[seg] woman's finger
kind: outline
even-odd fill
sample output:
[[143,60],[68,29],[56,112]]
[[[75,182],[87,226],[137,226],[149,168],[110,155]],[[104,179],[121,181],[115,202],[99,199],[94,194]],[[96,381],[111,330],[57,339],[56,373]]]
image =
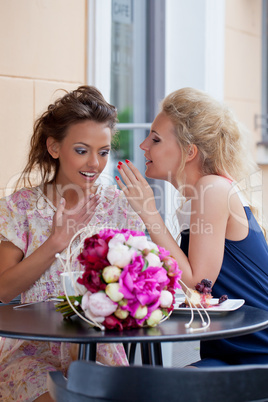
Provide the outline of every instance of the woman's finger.
[[87,197],[87,201],[83,203],[83,205],[79,212],[77,216],[77,218],[81,220],[86,219],[88,219],[88,215],[90,215],[90,219],[91,219],[97,207],[100,202],[100,196],[98,195],[89,195],[91,196]]
[[148,184],[147,180],[145,179],[138,169],[131,161],[127,160],[126,161],[127,167],[131,170],[133,174],[139,182],[140,181],[143,185]]
[[[126,196],[130,197],[134,197],[139,200],[144,198],[144,196],[147,197],[147,192],[152,190],[148,182],[141,175],[137,168],[136,169],[134,165],[128,167],[121,164],[122,165],[118,166],[119,170],[127,188],[128,189],[123,189],[121,185],[120,187],[124,192]],[[131,169],[135,169],[136,173],[140,178],[141,179],[137,179],[135,175],[131,170]],[[120,183],[119,179],[117,183]],[[131,180],[128,178],[131,177]]]
[[143,193],[142,189],[138,183],[134,185],[130,184],[128,187],[122,182],[118,176],[114,177],[116,178],[118,185],[123,192],[133,208],[138,214],[139,212],[144,199]]
[[124,171],[120,170],[121,175],[125,183],[125,185],[122,189],[126,196],[131,197],[141,196],[142,194],[142,190],[139,182],[135,179],[135,182],[131,182],[128,178]]
[[86,201],[84,206],[87,207],[92,207],[96,205],[100,202],[100,196],[98,194],[94,195],[92,195],[94,194],[90,195],[88,199]]
[[119,177],[120,176],[115,176],[115,178],[120,189],[126,194],[128,190],[128,188],[122,181]]
[[127,187],[133,186],[137,181],[136,178],[132,172],[123,164],[119,165],[117,167],[120,174]]

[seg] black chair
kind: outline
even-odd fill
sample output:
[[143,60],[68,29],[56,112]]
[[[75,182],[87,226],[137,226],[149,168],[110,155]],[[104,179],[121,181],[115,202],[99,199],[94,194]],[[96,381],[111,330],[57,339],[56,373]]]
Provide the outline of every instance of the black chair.
[[247,365],[210,368],[170,368],[147,366],[109,367],[82,360],[71,363],[68,374],[68,380],[59,372],[49,372],[48,377],[48,386],[51,397],[58,402],[106,402],[110,401],[117,402],[187,402],[231,402],[268,401],[268,365]]

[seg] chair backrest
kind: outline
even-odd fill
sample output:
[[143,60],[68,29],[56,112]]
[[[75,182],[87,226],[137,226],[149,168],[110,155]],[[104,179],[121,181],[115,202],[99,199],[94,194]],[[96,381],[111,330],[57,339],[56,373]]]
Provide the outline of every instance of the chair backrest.
[[99,365],[95,363],[83,361],[75,361],[70,365],[67,381],[63,381],[58,372],[49,373],[49,389],[52,396],[58,402],[83,402],[90,401],[95,402],[99,401],[106,402],[110,401],[117,402],[161,402],[165,401],[172,402],[192,402],[225,402],[268,401],[268,365],[247,365],[212,368],[170,368],[146,366],[110,367]]

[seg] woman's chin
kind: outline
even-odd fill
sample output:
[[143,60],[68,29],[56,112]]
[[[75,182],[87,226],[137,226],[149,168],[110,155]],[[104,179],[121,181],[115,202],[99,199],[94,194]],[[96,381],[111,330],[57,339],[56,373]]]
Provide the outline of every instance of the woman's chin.
[[150,165],[146,165],[145,176],[148,178],[152,179],[156,179],[155,175],[152,174],[152,169],[149,167],[151,167]]

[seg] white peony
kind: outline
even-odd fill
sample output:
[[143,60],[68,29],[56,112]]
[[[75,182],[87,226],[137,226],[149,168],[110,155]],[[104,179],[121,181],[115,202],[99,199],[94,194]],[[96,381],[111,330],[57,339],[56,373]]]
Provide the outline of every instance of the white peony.
[[114,244],[110,244],[111,242],[110,240],[109,245],[109,250],[107,256],[108,261],[111,265],[115,265],[120,268],[122,268],[130,263],[132,259],[132,257],[135,252],[135,250],[131,249],[127,246],[119,242]]
[[146,236],[134,236],[130,235],[129,239],[126,242],[128,245],[137,249],[143,251],[144,249],[153,250],[159,251],[157,245],[146,238]]
[[154,250],[158,252],[159,252],[158,246],[154,243],[151,241],[147,240],[149,250]]
[[173,300],[173,296],[172,293],[167,290],[162,290],[161,292],[159,302],[160,300],[160,306],[163,308],[169,308],[172,304]]
[[162,267],[162,264],[159,257],[155,254],[154,253],[150,253],[148,254],[144,257],[148,262],[149,266],[154,267]]
[[121,244],[125,243],[125,238],[123,234],[119,233],[117,233],[117,235],[116,233],[112,239],[111,238],[108,245],[110,246],[108,247],[114,247],[116,245],[121,243]]

